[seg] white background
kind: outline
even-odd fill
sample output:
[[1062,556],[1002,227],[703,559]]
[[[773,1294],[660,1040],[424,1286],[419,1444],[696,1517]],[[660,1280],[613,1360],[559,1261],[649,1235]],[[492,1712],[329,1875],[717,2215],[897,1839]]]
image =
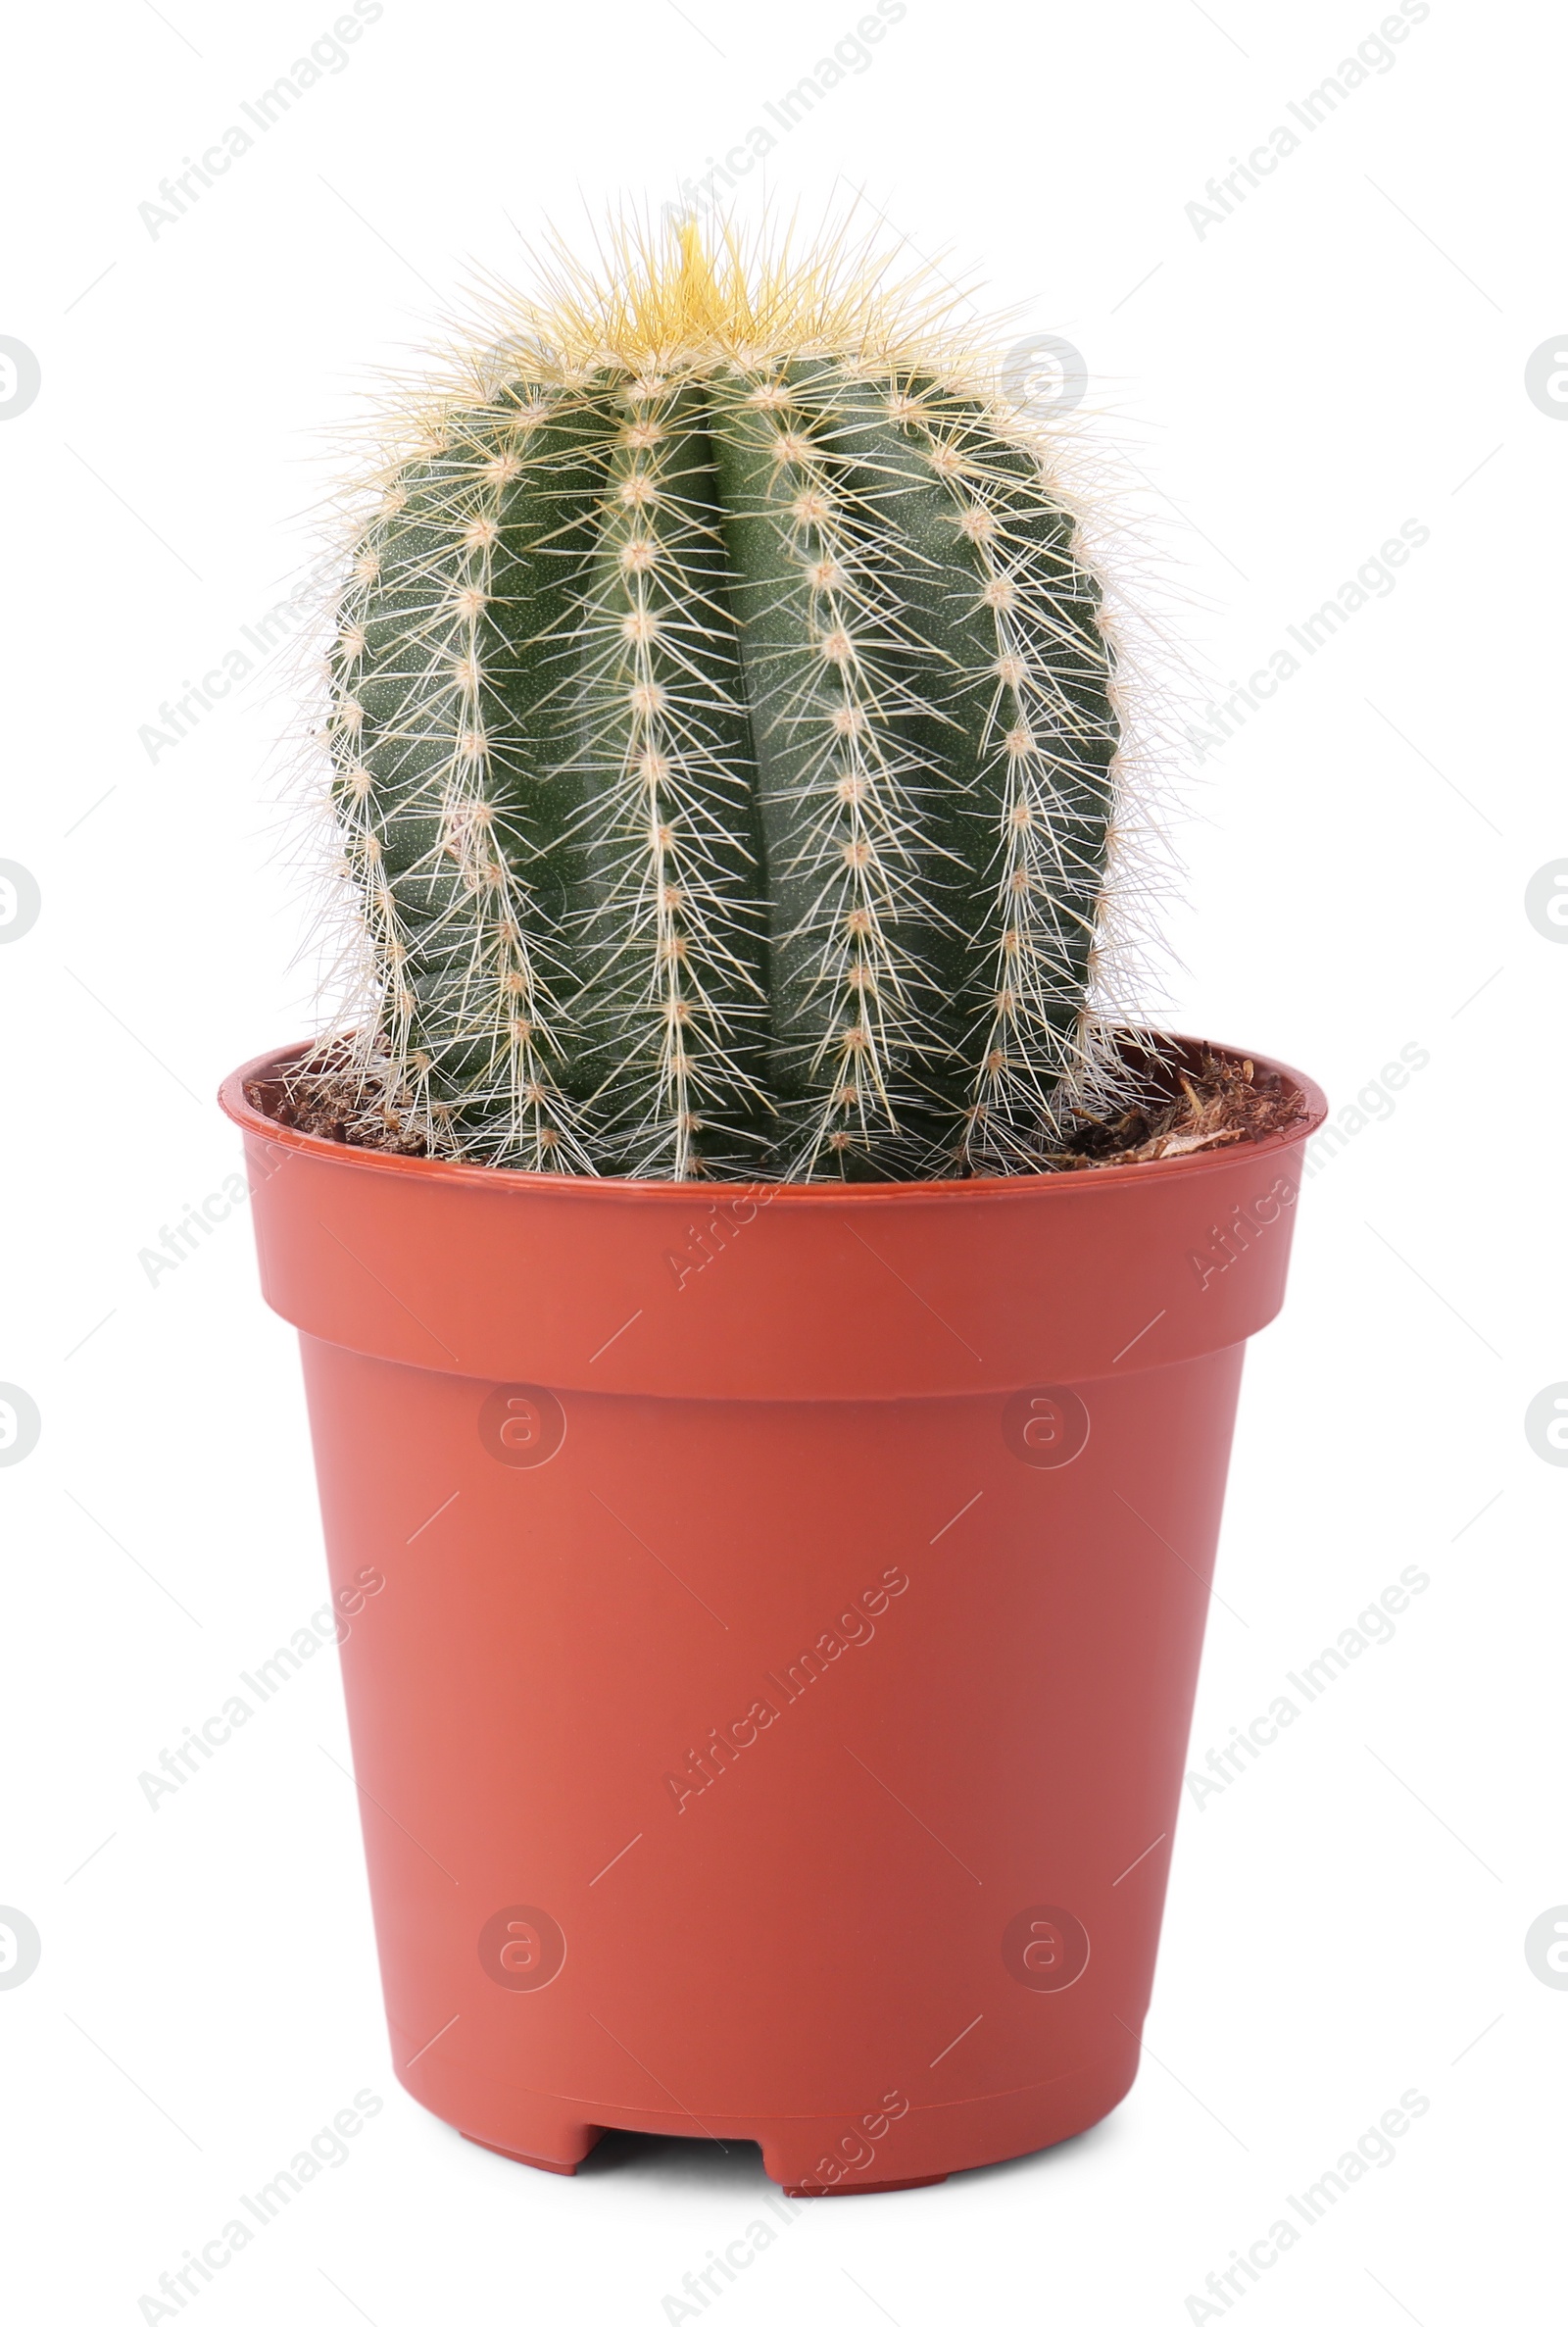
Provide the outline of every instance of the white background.
[[[1174,756],[1190,882],[1164,1021],[1298,1063],[1343,1106],[1408,1043],[1431,1063],[1311,1180],[1286,1313],[1250,1353],[1209,1638],[1190,1758],[1222,1744],[1412,1561],[1432,1579],[1396,1627],[1218,1798],[1185,1804],[1143,2075],[1108,2122],[1063,2149],[913,2195],[810,2206],[711,2308],[725,2320],[1200,2319],[1190,2300],[1412,2086],[1432,2104],[1396,2149],[1232,2307],[1262,2323],[1544,2317],[1559,2300],[1565,1994],[1531,1973],[1525,1930],[1568,1894],[1560,1790],[1563,1471],[1530,1450],[1524,1408],[1568,1370],[1561,1221],[1563,947],[1526,918],[1526,880],[1568,850],[1560,715],[1563,421],[1526,396],[1526,360],[1568,322],[1561,260],[1562,27],[1544,11],[1433,0],[1429,17],[1234,214],[1199,234],[1185,208],[1377,27],[1378,1],[1124,0],[1115,9],[910,0],[906,17],[769,157],[770,186],[814,207],[859,186],[917,250],[976,265],[994,300],[1085,351],[1097,427],[1137,471],[1152,576],[1202,696],[1250,670],[1410,518],[1431,541],[1230,743]],[[402,2095],[387,2058],[335,1660],[324,1656],[155,1813],[136,1777],[322,1601],[323,1572],[295,1349],[260,1301],[244,1211],[153,1286],[137,1255],[238,1163],[211,1095],[222,1071],[309,1023],[298,898],[272,795],[288,704],[266,674],[152,764],[137,731],[280,598],[308,553],[322,437],[482,263],[515,272],[525,233],[624,193],[662,203],[853,27],[854,0],[763,13],[721,0],[522,11],[471,0],[391,0],[349,56],[181,219],[151,235],[137,209],[329,25],[331,5],[99,2],[15,21],[7,150],[11,244],[0,329],[37,354],[42,391],[0,425],[7,727],[0,847],[42,886],[38,925],[1,953],[11,1127],[0,1367],[42,1411],[37,1451],[3,1473],[5,1835],[0,1895],[42,1932],[40,1968],[0,1997],[7,2313],[29,2322],[135,2320],[140,2299],[366,2086],[386,2104],[332,2169],[188,2306],[207,2322],[643,2321],[762,2209],[756,2154],[626,2141],[572,2182],[478,2153]]]

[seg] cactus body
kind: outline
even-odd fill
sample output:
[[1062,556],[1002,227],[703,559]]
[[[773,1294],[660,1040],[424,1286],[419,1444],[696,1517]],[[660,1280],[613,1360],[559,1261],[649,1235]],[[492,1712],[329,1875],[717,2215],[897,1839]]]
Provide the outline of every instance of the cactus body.
[[1113,663],[1073,521],[1036,449],[987,400],[915,359],[717,327],[713,271],[688,240],[678,286],[691,313],[685,332],[566,366],[531,356],[448,401],[363,532],[339,618],[330,734],[333,799],[373,957],[383,1070],[439,1151],[519,1167],[663,1176],[951,1175],[1036,1167],[1051,1112],[1087,1058],[1089,992],[1114,806]]

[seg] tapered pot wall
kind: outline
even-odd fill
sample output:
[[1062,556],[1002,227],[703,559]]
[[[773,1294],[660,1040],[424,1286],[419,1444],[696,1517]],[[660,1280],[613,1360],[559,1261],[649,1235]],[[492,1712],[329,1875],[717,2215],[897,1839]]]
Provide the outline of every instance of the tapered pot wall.
[[1130,2086],[1149,2000],[1245,1342],[1280,1305],[1307,1114],[1289,1137],[1171,1163],[1065,1177],[898,1188],[732,1190],[559,1181],[359,1153],[277,1130],[243,1096],[277,1065],[264,1060],[224,1087],[246,1139],[266,1291],[300,1330],[333,1585],[359,1605],[341,1651],[393,2055],[407,2089],[468,2136],[566,2171],[609,2126],[760,2141],[768,2172],[791,2189],[849,2191],[918,2181],[1046,2145],[1094,2123]]

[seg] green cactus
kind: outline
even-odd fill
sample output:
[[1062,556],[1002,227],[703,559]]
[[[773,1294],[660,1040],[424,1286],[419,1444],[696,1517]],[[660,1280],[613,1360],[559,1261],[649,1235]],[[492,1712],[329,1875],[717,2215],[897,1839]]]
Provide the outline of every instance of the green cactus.
[[359,901],[374,1002],[358,1053],[368,1106],[391,1102],[431,1151],[519,1168],[666,1177],[948,1176],[1037,1169],[1066,1102],[1093,1088],[1108,1055],[1091,1003],[1117,790],[1114,668],[1097,583],[1044,448],[943,346],[821,264],[763,266],[732,236],[687,229],[666,251],[621,245],[619,275],[596,300],[564,301],[544,325],[560,355],[514,335],[431,412],[416,451],[400,455],[359,538],[339,611],[329,729],[332,803]]

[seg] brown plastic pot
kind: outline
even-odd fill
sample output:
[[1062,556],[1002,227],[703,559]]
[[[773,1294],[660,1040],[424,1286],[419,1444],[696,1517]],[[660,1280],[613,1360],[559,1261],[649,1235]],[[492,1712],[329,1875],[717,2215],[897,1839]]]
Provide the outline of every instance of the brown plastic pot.
[[607,2127],[760,2142],[768,2174],[794,2192],[903,2187],[1053,2144],[1102,2117],[1132,2084],[1151,1986],[1245,1343],[1281,1306],[1303,1142],[1324,1115],[1322,1093],[1283,1068],[1307,1110],[1286,1134],[1179,1159],[1069,1175],[912,1184],[719,1186],[547,1177],[358,1151],[279,1127],[246,1098],[298,1053],[260,1059],[224,1083],[221,1105],[244,1133],[265,1296],[300,1331],[332,1584],[352,1593],[365,1567],[385,1578],[343,1643],[343,1667],[394,2063],[409,2092],[470,2138],[531,2163],[570,2173]]

